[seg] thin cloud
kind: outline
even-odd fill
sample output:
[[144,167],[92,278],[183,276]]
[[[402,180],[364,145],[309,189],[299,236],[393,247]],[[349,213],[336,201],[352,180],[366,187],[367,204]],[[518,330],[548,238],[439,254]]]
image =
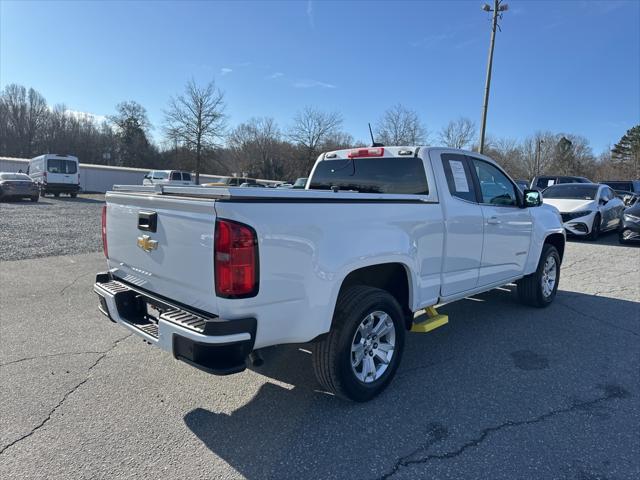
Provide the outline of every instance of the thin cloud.
[[284,76],[284,73],[282,72],[275,72],[265,78],[270,79],[275,79],[280,78]]
[[311,28],[315,28],[315,24],[314,11],[313,2],[310,0],[308,0],[306,9],[306,13],[309,24]]
[[223,67],[221,70],[220,74],[223,76],[224,76],[234,71],[233,70],[233,69],[227,67]]
[[293,87],[298,88],[324,88],[333,89],[337,88],[336,85],[328,83],[315,80],[301,80],[293,83]]
[[419,40],[410,42],[410,46],[416,48],[428,48],[433,46],[446,40],[448,40],[454,37],[453,33],[443,33],[439,34],[430,35]]

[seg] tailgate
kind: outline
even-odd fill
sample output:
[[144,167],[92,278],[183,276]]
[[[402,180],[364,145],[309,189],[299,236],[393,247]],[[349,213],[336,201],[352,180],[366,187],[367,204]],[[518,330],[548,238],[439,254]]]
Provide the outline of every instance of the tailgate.
[[107,241],[110,268],[117,277],[163,297],[217,315],[217,303],[214,286],[213,247],[215,223],[214,199],[198,200],[177,197],[131,194],[108,193],[106,197],[107,203]]

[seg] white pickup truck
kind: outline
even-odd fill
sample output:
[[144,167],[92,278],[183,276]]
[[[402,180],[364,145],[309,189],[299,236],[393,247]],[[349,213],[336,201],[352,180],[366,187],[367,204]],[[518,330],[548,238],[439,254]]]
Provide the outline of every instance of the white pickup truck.
[[319,156],[304,190],[154,186],[116,186],[106,197],[101,229],[109,271],[97,275],[94,291],[98,294],[102,313],[178,359],[216,375],[243,371],[248,361],[260,362],[259,349],[275,345],[310,342],[316,376],[325,389],[344,398],[365,402],[383,390],[393,378],[402,357],[406,331],[411,330],[418,311],[515,282],[522,302],[542,308],[555,299],[566,236],[557,209],[543,204],[538,190],[521,190],[493,160],[473,152],[439,148],[409,147],[373,147],[329,152]]

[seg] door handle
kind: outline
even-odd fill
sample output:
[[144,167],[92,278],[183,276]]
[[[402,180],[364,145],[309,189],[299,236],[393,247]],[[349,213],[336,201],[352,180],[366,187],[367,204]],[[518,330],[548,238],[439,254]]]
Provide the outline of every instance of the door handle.
[[501,223],[501,222],[497,217],[493,216],[494,217],[490,217],[487,221],[487,225],[488,224],[496,225]]

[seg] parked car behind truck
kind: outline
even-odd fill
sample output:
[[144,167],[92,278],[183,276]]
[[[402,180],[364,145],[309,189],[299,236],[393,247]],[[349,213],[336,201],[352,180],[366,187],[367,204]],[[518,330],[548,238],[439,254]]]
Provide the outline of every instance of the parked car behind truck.
[[76,197],[80,189],[80,183],[79,162],[77,157],[69,155],[46,154],[34,158],[30,160],[27,172],[29,175],[38,186],[42,197],[51,192],[56,198],[62,193],[68,194],[72,197]]
[[380,147],[334,151],[319,156],[304,190],[286,189],[146,187],[117,187],[107,193],[102,222],[103,241],[108,270],[97,275],[95,287],[103,314],[175,357],[207,372],[226,375],[244,370],[248,356],[265,347],[291,343],[312,342],[314,372],[324,388],[336,395],[358,401],[367,401],[382,391],[393,378],[402,357],[406,331],[414,328],[414,313],[431,306],[464,298],[511,282],[517,282],[520,301],[541,308],[553,302],[558,286],[566,236],[556,209],[542,204],[539,191],[520,190],[504,171],[488,157],[460,150],[412,147]]
[[13,199],[28,198],[33,202],[37,202],[40,194],[38,185],[27,175],[23,173],[0,172],[0,201],[7,199]]
[[620,224],[623,211],[625,207],[623,201],[617,197],[609,186],[597,184],[558,184],[543,190],[544,202],[559,209],[566,231],[571,235],[587,237],[591,240],[595,240],[599,237],[600,233],[617,229]]

